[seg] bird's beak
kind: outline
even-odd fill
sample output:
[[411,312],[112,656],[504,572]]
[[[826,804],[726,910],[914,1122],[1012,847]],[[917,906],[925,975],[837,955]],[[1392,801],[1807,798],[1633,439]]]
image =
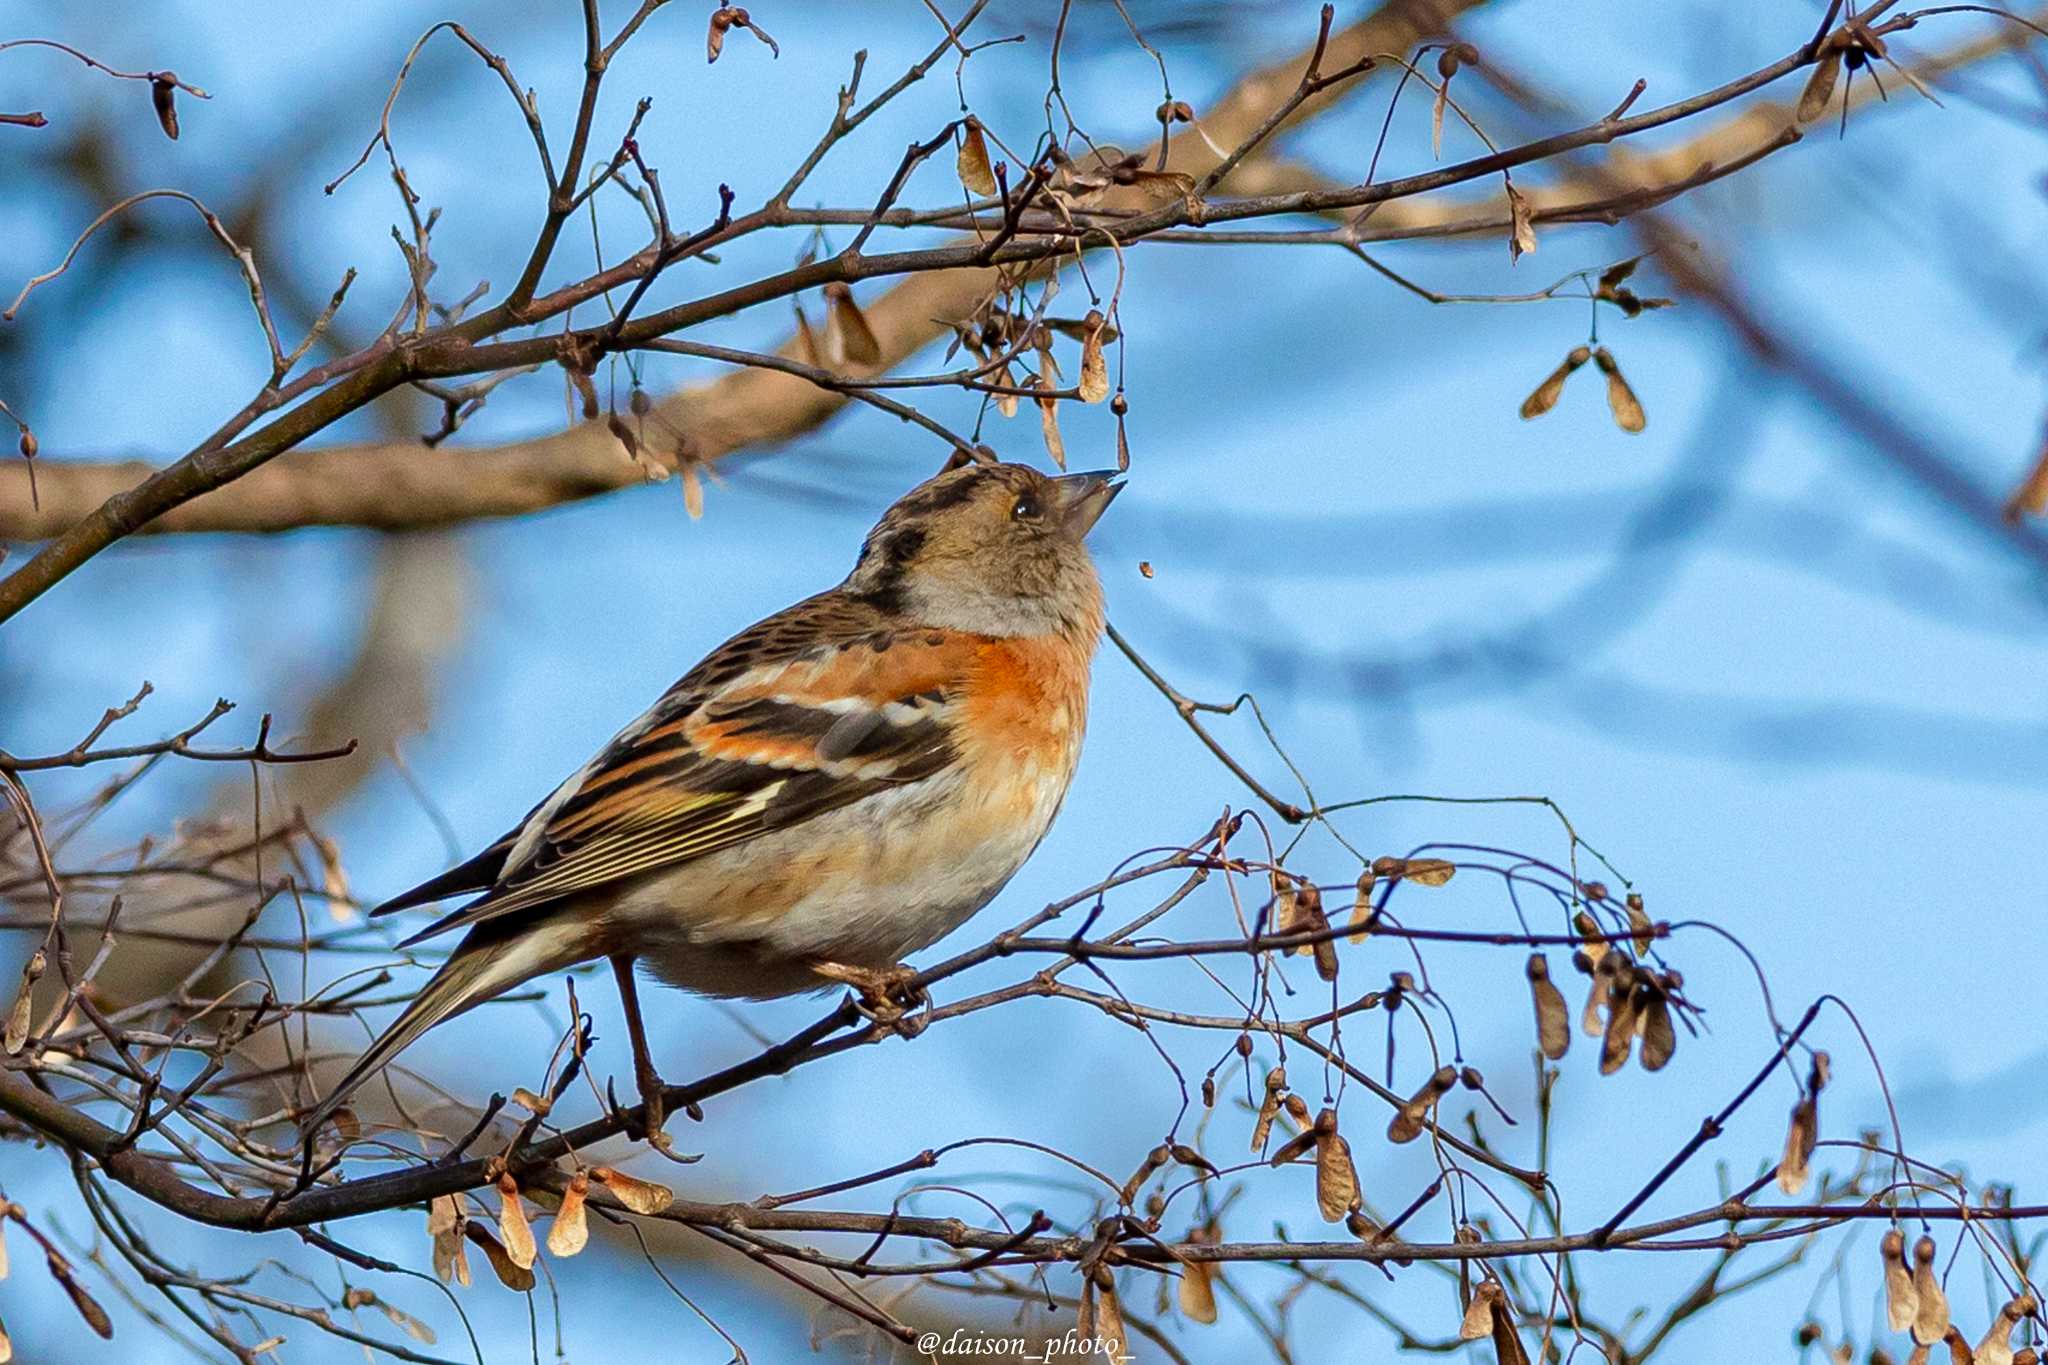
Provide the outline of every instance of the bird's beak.
[[1061,512],[1065,523],[1077,537],[1085,536],[1123,487],[1123,482],[1114,471],[1093,471],[1063,475],[1052,480],[1059,492]]

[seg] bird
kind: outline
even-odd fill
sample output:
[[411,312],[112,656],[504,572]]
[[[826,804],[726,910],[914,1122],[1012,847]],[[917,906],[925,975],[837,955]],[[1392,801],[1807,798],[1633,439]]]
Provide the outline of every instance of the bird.
[[635,972],[643,964],[662,982],[710,997],[766,999],[849,985],[877,1018],[900,1008],[904,957],[940,940],[987,904],[1025,863],[1049,830],[1074,776],[1086,726],[1091,664],[1106,623],[1101,581],[1084,539],[1124,484],[1109,470],[1048,476],[1029,465],[956,458],[904,495],[874,525],[844,581],[757,622],[714,649],[516,825],[473,857],[374,908],[375,917],[475,894],[401,942],[400,948],[464,931],[450,957],[305,1120],[307,1146],[351,1093],[431,1027],[540,976],[607,958],[622,998],[642,1109],[627,1131],[663,1145],[663,1085],[647,1046]]

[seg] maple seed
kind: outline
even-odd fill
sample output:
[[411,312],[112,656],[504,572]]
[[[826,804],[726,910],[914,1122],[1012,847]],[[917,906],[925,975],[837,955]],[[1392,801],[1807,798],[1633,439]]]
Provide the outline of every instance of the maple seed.
[[[1213,1285],[1219,1271],[1216,1263],[1207,1261],[1184,1261],[1178,1289],[1178,1301],[1181,1312],[1193,1322],[1212,1325],[1218,1319]],[[1215,1245],[1221,1242],[1220,1229],[1212,1223],[1204,1227],[1190,1229],[1186,1241],[1192,1245]]]
[[1810,123],[1825,113],[1831,101],[1843,64],[1843,54],[1839,46],[1831,44],[1817,62],[1796,106],[1796,118],[1799,123]]
[[1933,1268],[1938,1250],[1931,1236],[1924,1235],[1917,1240],[1913,1249],[1914,1268],[1913,1285],[1917,1301],[1912,1333],[1914,1341],[1923,1346],[1929,1346],[1944,1339],[1950,1328],[1950,1306]]
[[1634,936],[1633,940],[1637,953],[1642,956],[1649,955],[1654,939],[1654,927],[1646,912],[1643,899],[1640,894],[1631,892],[1626,898],[1625,905],[1628,922]]
[[104,1309],[77,1279],[69,1262],[56,1251],[46,1247],[46,1261],[49,1272],[67,1293],[80,1315],[97,1335],[104,1339],[110,1339],[113,1334],[112,1323]]
[[1099,403],[1109,396],[1110,389],[1103,346],[1106,323],[1100,311],[1090,310],[1083,324],[1088,328],[1084,338],[1078,390],[1085,403]]
[[47,958],[43,949],[37,949],[23,967],[21,987],[4,1026],[4,1035],[0,1035],[0,1045],[8,1056],[18,1055],[24,1046],[32,1025],[32,1004],[34,987],[46,968]]
[[479,1223],[472,1221],[464,1224],[464,1235],[483,1250],[500,1282],[516,1292],[526,1293],[536,1285],[536,1278],[530,1269],[518,1265],[494,1236]]
[[1646,417],[1642,406],[1621,372],[1615,359],[1604,346],[1594,349],[1593,357],[1598,367],[1606,376],[1608,400],[1615,421],[1622,430],[1632,433],[1639,433],[1645,429]]
[[1453,879],[1456,871],[1455,865],[1447,860],[1435,858],[1419,858],[1407,860],[1403,873],[1406,879],[1427,887],[1441,887]]
[[633,1212],[645,1215],[657,1215],[666,1211],[673,1201],[673,1191],[658,1183],[642,1180],[606,1166],[591,1168],[591,1178],[605,1185],[621,1204]]
[[1567,1054],[1570,1041],[1570,1030],[1566,1004],[1559,990],[1550,978],[1547,960],[1541,953],[1532,953],[1525,968],[1531,987],[1536,1018],[1539,1047],[1546,1058],[1555,1062]]
[[179,135],[179,125],[176,107],[176,78],[169,73],[158,73],[151,76],[151,94],[153,106],[162,130],[169,139],[176,141]]
[[584,1248],[588,1240],[587,1193],[590,1181],[587,1173],[579,1171],[571,1178],[549,1233],[547,1247],[550,1254],[559,1258],[573,1257]]
[[1343,1221],[1348,1213],[1359,1204],[1358,1180],[1348,1143],[1337,1131],[1337,1117],[1334,1109],[1326,1108],[1319,1113],[1313,1130],[1316,1153],[1316,1185],[1319,1210],[1325,1221],[1334,1223]]
[[1972,1359],[1975,1365],[2015,1365],[2015,1355],[2010,1343],[2011,1333],[2019,1321],[2036,1311],[2038,1304],[2032,1296],[2024,1293],[2005,1303],[1992,1325],[1976,1346]]
[[23,458],[33,460],[39,452],[39,444],[36,437],[30,429],[23,427],[20,432],[18,444],[18,449]]
[[1285,1069],[1276,1066],[1268,1074],[1265,1081],[1265,1095],[1258,1112],[1250,1144],[1250,1151],[1257,1154],[1265,1147],[1269,1139],[1273,1123],[1280,1109],[1286,1085]]
[[467,1287],[471,1282],[464,1245],[463,1217],[459,1200],[453,1195],[436,1196],[430,1203],[428,1228],[433,1240],[433,1266],[436,1277],[445,1283],[452,1281]]
[[1581,346],[1573,349],[1554,371],[1525,399],[1519,410],[1521,418],[1528,420],[1542,415],[1554,408],[1562,393],[1568,377],[1591,358],[1592,353],[1589,347]]
[[1905,1264],[1903,1234],[1895,1228],[1886,1232],[1881,1240],[1880,1249],[1883,1262],[1888,1326],[1892,1332],[1907,1331],[1917,1319],[1918,1301],[1911,1274]]
[[1154,572],[1152,564],[1148,561],[1140,561],[1138,568],[1140,575],[1148,580],[1154,578]]
[[995,195],[998,187],[993,172],[983,127],[978,118],[969,113],[962,121],[962,138],[957,160],[957,173],[962,183],[971,193],[983,196]]
[[1389,1125],[1388,1132],[1389,1140],[1397,1144],[1412,1141],[1422,1133],[1429,1109],[1459,1081],[1457,1068],[1447,1065],[1438,1069],[1403,1105]]
[[1503,1292],[1498,1283],[1488,1278],[1478,1286],[1467,1305],[1458,1335],[1460,1340],[1467,1341],[1479,1340],[1490,1336],[1492,1331],[1493,1303]]
[[1122,1203],[1127,1206],[1134,1205],[1140,1191],[1153,1174],[1168,1162],[1172,1155],[1168,1146],[1162,1144],[1153,1148],[1122,1189]]
[[514,1179],[509,1173],[499,1176],[497,1187],[501,1200],[501,1208],[498,1221],[506,1253],[514,1264],[523,1270],[529,1269],[537,1258],[537,1246]]
[[1042,372],[1037,378],[1037,386],[1041,393],[1037,401],[1040,409],[1042,435],[1049,457],[1056,466],[1062,470],[1066,469],[1066,454],[1063,440],[1059,431],[1056,399],[1050,396],[1056,387],[1048,375]]
[[1373,892],[1377,881],[1377,875],[1368,867],[1360,876],[1357,882],[1354,903],[1347,925],[1352,931],[1348,936],[1349,942],[1356,944],[1363,943],[1369,936],[1377,922],[1378,912],[1372,901]]
[[1509,246],[1512,264],[1518,261],[1522,255],[1536,250],[1537,243],[1533,225],[1533,211],[1527,197],[1517,190],[1510,181],[1506,185],[1506,194],[1510,205],[1511,227]]

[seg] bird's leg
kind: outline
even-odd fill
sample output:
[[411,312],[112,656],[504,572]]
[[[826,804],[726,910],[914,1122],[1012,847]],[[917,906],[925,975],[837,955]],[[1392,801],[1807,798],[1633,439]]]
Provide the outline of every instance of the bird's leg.
[[663,1130],[666,1116],[663,1095],[664,1085],[651,1060],[638,1000],[632,957],[625,955],[613,955],[610,959],[619,990],[633,1053],[637,1086],[644,1109],[642,1132],[631,1135],[642,1136],[658,1147],[665,1147],[668,1140]]
[[810,967],[817,975],[852,986],[858,994],[857,1006],[862,1013],[877,1023],[891,1026],[901,1019],[907,1010],[929,1002],[929,994],[915,983],[918,971],[904,963],[878,969],[829,961],[814,961]]

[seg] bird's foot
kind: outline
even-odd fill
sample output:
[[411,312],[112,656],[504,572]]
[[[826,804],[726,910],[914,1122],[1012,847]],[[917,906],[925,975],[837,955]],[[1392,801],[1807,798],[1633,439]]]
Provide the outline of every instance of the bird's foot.
[[610,1098],[614,1117],[621,1123],[628,1138],[635,1141],[645,1140],[658,1150],[668,1152],[671,1141],[664,1130],[667,1117],[664,1096],[664,1083],[651,1065],[636,1068],[636,1083],[641,1104],[640,1112],[636,1114],[618,1105],[615,1097]]
[[856,991],[855,1006],[865,1018],[884,1028],[907,1033],[906,1016],[910,1011],[931,1005],[929,993],[916,983],[917,971],[908,965],[898,964],[884,968],[863,967],[827,961],[812,963],[812,970],[822,977],[851,986]]

